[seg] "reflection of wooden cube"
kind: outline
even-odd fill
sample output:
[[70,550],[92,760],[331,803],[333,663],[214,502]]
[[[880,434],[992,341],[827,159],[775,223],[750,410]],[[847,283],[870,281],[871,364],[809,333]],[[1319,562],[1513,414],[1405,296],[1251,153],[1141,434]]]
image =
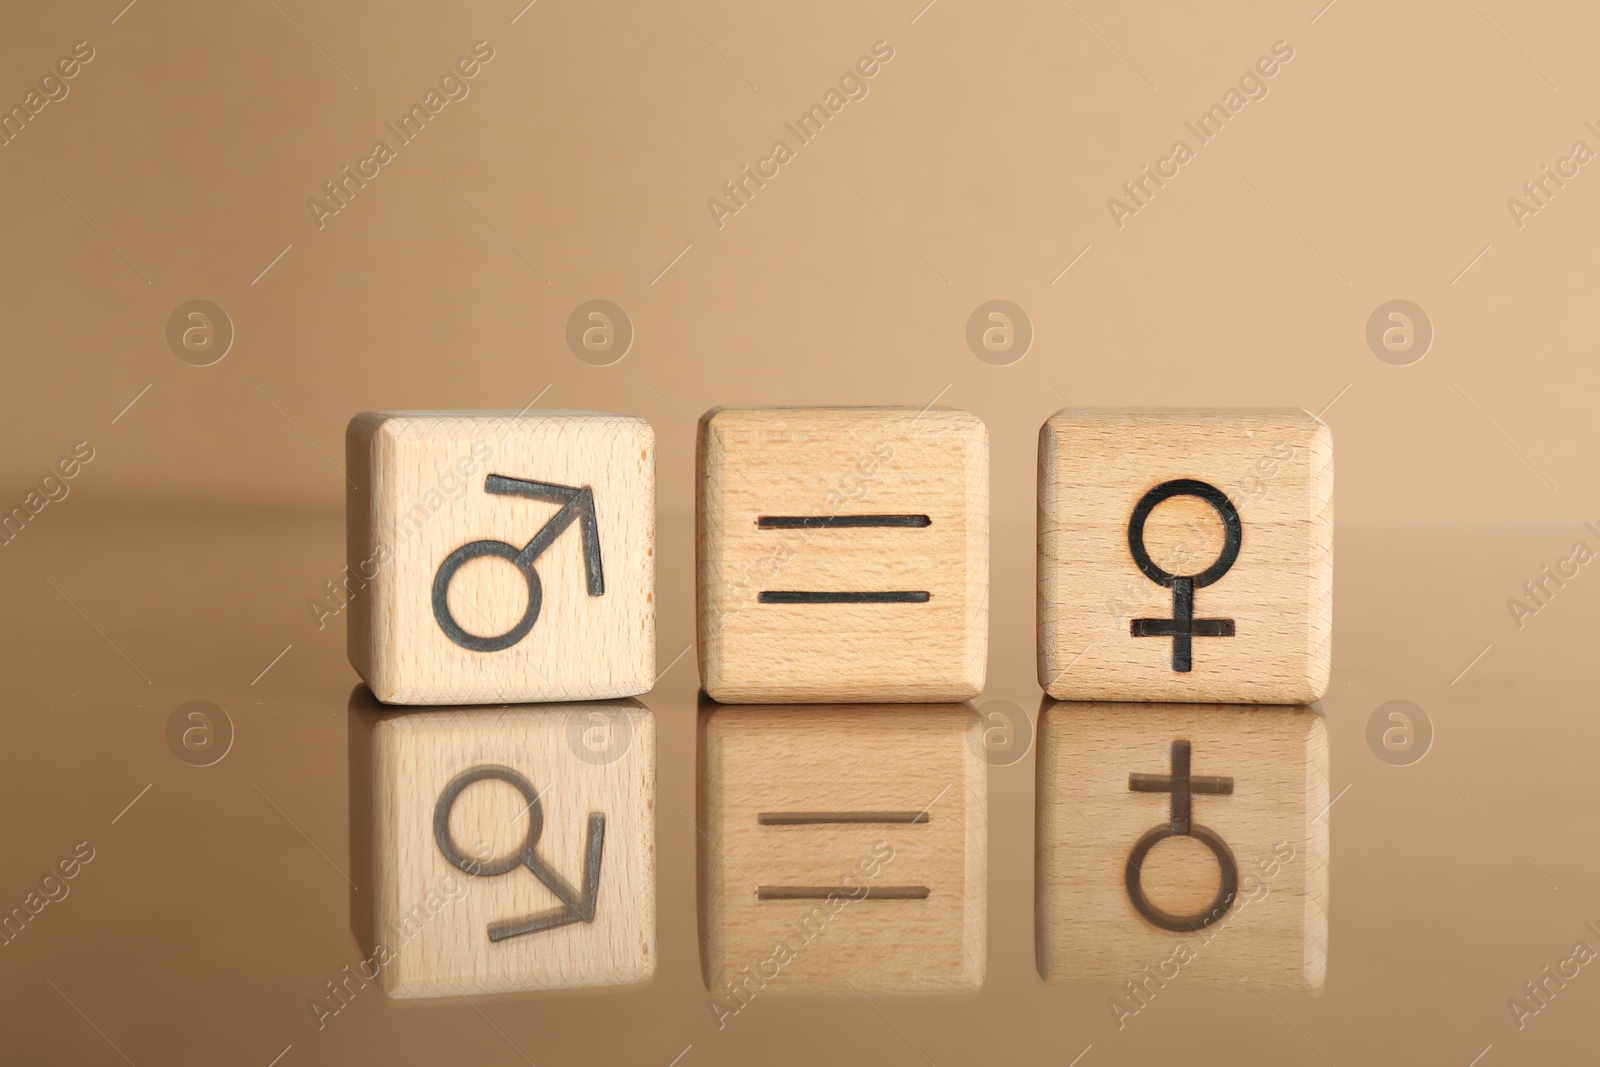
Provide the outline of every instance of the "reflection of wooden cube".
[[[1258,986],[1315,989],[1324,980],[1328,934],[1328,741],[1322,715],[1308,708],[1056,703],[1040,713],[1038,736],[1036,938],[1039,971],[1045,979],[1114,982],[1123,987],[1122,1008],[1135,1013],[1165,984],[1233,986],[1247,979]],[[1230,896],[1224,887],[1230,867],[1237,887]]]
[[981,692],[985,675],[988,620],[988,438],[983,422],[966,412],[933,408],[770,408],[712,410],[702,419],[698,459],[698,622],[700,670],[705,690],[716,700],[750,702],[964,700]]
[[1039,457],[1039,674],[1042,687],[1058,699],[1309,703],[1327,691],[1331,650],[1332,532],[1332,442],[1327,427],[1303,411],[1270,410],[1068,411],[1053,416],[1041,431]]
[[359,971],[395,998],[625,985],[647,981],[655,970],[654,722],[651,713],[633,701],[509,708],[383,713],[363,688],[351,700],[352,879],[352,925],[367,957]]
[[358,414],[347,432],[347,529],[350,661],[380,700],[392,703],[441,704],[620,697],[649,691],[654,673],[654,448],[652,428],[642,419],[603,414],[563,412],[394,412]]
[[718,1018],[737,1012],[753,998],[784,993],[954,992],[978,989],[985,973],[987,782],[979,720],[969,706],[721,708],[705,707],[700,720],[699,849],[702,966]]

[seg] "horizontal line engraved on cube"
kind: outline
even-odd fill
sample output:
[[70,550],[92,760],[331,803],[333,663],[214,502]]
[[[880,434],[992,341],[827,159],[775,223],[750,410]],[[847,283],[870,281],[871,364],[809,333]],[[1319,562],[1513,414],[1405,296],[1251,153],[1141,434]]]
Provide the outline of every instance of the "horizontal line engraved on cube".
[[[927,514],[841,514],[829,516],[758,516],[757,524],[758,529],[808,529],[883,528],[917,529],[931,527],[932,521]],[[929,591],[897,590],[875,591],[800,591],[766,590],[759,593],[757,602],[765,604],[842,604],[927,603],[931,598]]]
[[760,516],[756,521],[759,529],[796,529],[869,528],[926,528],[932,524],[929,515],[903,514],[858,514],[860,515]]
[[930,895],[930,888],[925,886],[886,886],[870,890],[864,895],[858,895],[859,890],[843,886],[759,886],[756,899],[769,901],[826,899],[833,896],[869,901],[874,900],[895,901],[926,900]]
[[758,814],[758,824],[775,826],[796,825],[846,824],[927,824],[930,818],[926,811],[795,811],[791,812],[765,812]]
[[[859,811],[799,811],[758,813],[758,825],[771,826],[902,824],[927,824],[930,820],[926,810],[912,811],[863,810]],[[757,900],[803,900],[847,897],[851,899],[908,900],[922,900],[929,898],[930,890],[927,886],[886,886],[871,890],[864,896],[858,896],[858,890],[847,886],[757,886]]]
[[[1190,775],[1187,779],[1190,791],[1194,793],[1229,795],[1233,793],[1233,781],[1232,777]],[[1129,790],[1136,792],[1170,792],[1173,788],[1172,777],[1168,775],[1133,772],[1129,774]]]
[[768,590],[759,592],[758,602],[765,604],[862,604],[885,603],[928,603],[932,594],[926,591],[776,591]]

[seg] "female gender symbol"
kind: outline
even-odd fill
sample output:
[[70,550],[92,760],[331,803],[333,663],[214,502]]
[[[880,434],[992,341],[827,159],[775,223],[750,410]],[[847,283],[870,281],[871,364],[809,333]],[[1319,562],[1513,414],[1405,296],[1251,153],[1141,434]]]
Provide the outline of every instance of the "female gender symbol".
[[[1129,791],[1148,792],[1171,792],[1171,812],[1169,824],[1155,826],[1138,840],[1129,854],[1125,869],[1125,887],[1135,908],[1147,921],[1164,930],[1185,933],[1203,929],[1220,919],[1230,908],[1237,894],[1238,874],[1236,863],[1228,845],[1210,829],[1191,821],[1192,794],[1228,795],[1234,791],[1232,777],[1191,776],[1191,746],[1188,740],[1174,740],[1171,745],[1171,775],[1130,773]],[[1212,902],[1202,911],[1186,916],[1173,915],[1161,909],[1149,900],[1142,889],[1142,863],[1151,850],[1160,841],[1175,836],[1191,836],[1207,846],[1217,860],[1221,883]]]
[[[1234,619],[1194,619],[1194,590],[1215,583],[1230,569],[1238,557],[1242,539],[1240,516],[1236,507],[1222,491],[1207,483],[1193,479],[1177,479],[1161,483],[1146,493],[1137,503],[1128,525],[1129,547],[1137,567],[1155,583],[1173,589],[1174,608],[1172,619],[1131,619],[1131,636],[1169,636],[1173,638],[1172,669],[1177,672],[1190,672],[1193,636],[1235,636]],[[1205,570],[1193,575],[1173,575],[1151,561],[1144,542],[1144,529],[1147,518],[1157,505],[1174,496],[1194,496],[1212,505],[1222,520],[1224,531],[1224,546],[1217,560]]]

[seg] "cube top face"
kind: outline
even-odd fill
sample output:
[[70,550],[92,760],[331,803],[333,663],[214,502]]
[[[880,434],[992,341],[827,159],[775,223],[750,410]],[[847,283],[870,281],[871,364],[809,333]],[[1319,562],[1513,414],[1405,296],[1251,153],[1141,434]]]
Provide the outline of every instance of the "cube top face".
[[703,686],[717,701],[750,703],[965,700],[982,691],[986,667],[988,618],[988,436],[982,420],[961,410],[901,408],[763,408],[713,410],[702,419],[698,454],[698,649]]
[[717,1013],[737,1012],[753,998],[785,994],[926,993],[974,991],[984,982],[986,941],[987,781],[980,721],[969,705],[926,705],[868,709],[838,705],[780,708],[725,707],[702,711],[700,724],[699,845],[702,965]]
[[372,739],[372,870],[357,874],[375,893],[373,919],[380,987],[391,997],[406,998],[637,984],[651,978],[655,967],[654,722],[652,714],[630,701],[548,707],[392,713],[377,718]]
[[1326,692],[1331,660],[1332,535],[1332,441],[1327,427],[1301,410],[1071,411],[1053,416],[1041,430],[1039,460],[1039,670],[1041,687],[1057,699],[1277,703],[1310,703]]
[[1168,981],[1237,988],[1246,979],[1260,987],[1319,989],[1325,976],[1328,932],[1328,745],[1325,721],[1306,708],[1083,704],[1051,706],[1040,715],[1037,775],[1036,939],[1040,974],[1046,979],[1132,983],[1138,992],[1119,999],[1133,1013]]
[[363,414],[352,420],[347,437],[348,467],[356,487],[349,492],[348,541],[349,573],[370,586],[350,600],[350,660],[379,699],[387,703],[448,704],[621,697],[649,691],[654,673],[654,433],[645,420],[606,413],[542,412],[400,412]]

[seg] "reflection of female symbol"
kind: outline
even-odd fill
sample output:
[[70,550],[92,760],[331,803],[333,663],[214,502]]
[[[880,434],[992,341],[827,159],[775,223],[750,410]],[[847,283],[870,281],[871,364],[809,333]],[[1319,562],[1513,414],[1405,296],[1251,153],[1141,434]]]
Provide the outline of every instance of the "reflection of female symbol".
[[[460,547],[444,560],[436,573],[432,591],[432,610],[442,631],[453,642],[472,651],[491,652],[511,647],[527,635],[537,621],[542,603],[542,585],[533,564],[550,544],[576,520],[580,526],[589,597],[604,595],[604,583],[593,493],[587,486],[581,489],[490,474],[486,477],[485,491],[491,494],[520,496],[564,505],[521,550],[506,542],[489,540],[475,541]],[[464,630],[451,615],[448,600],[449,585],[456,572],[468,561],[486,556],[508,560],[524,574],[528,590],[528,602],[522,619],[507,632],[486,638]]]
[[[1147,921],[1164,930],[1183,933],[1204,929],[1222,917],[1235,901],[1238,885],[1238,872],[1234,858],[1227,844],[1211,830],[1191,821],[1191,794],[1230,795],[1233,791],[1233,778],[1190,775],[1191,747],[1188,740],[1174,740],[1171,746],[1171,775],[1129,774],[1129,790],[1139,792],[1171,792],[1171,813],[1169,825],[1153,827],[1137,841],[1129,855],[1125,870],[1125,884],[1130,899],[1136,909]],[[1214,900],[1202,911],[1188,916],[1175,916],[1159,908],[1146,897],[1142,885],[1142,864],[1151,849],[1160,841],[1175,836],[1191,836],[1207,846],[1218,862],[1221,878]]]
[[[1169,636],[1173,638],[1172,669],[1177,672],[1191,671],[1192,636],[1235,636],[1234,619],[1194,619],[1194,590],[1215,583],[1232,567],[1240,551],[1242,535],[1239,513],[1228,497],[1214,486],[1194,479],[1176,479],[1157,485],[1139,500],[1130,519],[1128,529],[1129,547],[1136,565],[1152,581],[1173,589],[1173,617],[1169,619],[1131,619],[1131,636]],[[1145,522],[1155,506],[1174,496],[1194,496],[1212,505],[1222,520],[1224,531],[1224,545],[1218,558],[1210,567],[1194,575],[1178,576],[1165,571],[1151,560],[1144,542]]]
[[[507,874],[518,866],[524,866],[560,900],[563,906],[523,918],[490,923],[487,930],[491,942],[580,922],[590,923],[594,921],[603,852],[605,814],[590,813],[581,894],[545,863],[535,849],[544,824],[540,797],[530,782],[516,771],[503,766],[481,765],[458,774],[443,790],[434,809],[433,828],[437,847],[448,861],[469,875],[491,877]],[[518,852],[499,860],[480,861],[461,852],[450,833],[449,817],[456,800],[467,786],[482,780],[502,781],[516,788],[526,801],[530,828]]]

